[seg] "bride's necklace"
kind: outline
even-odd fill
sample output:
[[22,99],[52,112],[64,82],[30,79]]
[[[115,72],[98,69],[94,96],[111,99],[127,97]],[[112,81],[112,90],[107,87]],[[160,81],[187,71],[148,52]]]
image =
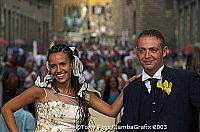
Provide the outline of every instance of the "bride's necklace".
[[59,95],[71,98],[76,98],[76,97],[69,95],[60,93],[56,93]]
[[[71,90],[69,89],[70,90],[66,90],[69,92],[61,93],[57,92],[53,94],[56,94],[67,97],[74,99],[77,98],[71,95]],[[60,91],[64,91],[59,88],[56,88]],[[54,88],[53,87],[53,89],[54,89]]]
[[71,98],[77,98],[73,96],[72,97],[72,93],[71,90],[73,90],[69,88],[69,90],[68,88],[66,92],[62,92],[64,91],[59,88],[56,88],[61,92],[63,93],[56,93],[59,95]]
[[[68,88],[66,91],[62,89],[61,89],[55,85],[53,88],[56,93],[54,94],[56,94],[67,97],[74,98],[76,97],[72,96],[72,91],[73,89],[72,88]],[[57,90],[56,91],[56,89],[57,89]]]
[[[60,88],[57,88],[60,92],[59,94],[63,94],[63,95],[70,95],[73,94],[71,93],[71,89],[69,88],[67,89],[67,91],[62,90]],[[61,93],[61,92],[63,92]]]

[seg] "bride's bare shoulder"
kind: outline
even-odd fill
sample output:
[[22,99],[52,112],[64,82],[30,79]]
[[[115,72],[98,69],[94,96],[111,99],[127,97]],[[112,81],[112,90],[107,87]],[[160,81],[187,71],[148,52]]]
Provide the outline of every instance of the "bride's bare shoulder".
[[33,94],[31,95],[35,96],[35,98],[39,99],[44,98],[46,94],[45,93],[45,92],[47,88],[42,88],[34,85],[32,86],[25,91],[27,95],[28,94]]

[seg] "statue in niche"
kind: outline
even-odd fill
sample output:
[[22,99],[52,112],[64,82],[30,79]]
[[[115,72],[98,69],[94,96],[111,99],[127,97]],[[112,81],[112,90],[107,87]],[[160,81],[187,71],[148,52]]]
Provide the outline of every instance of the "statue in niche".
[[79,32],[81,27],[82,21],[81,23],[81,18],[79,14],[78,9],[76,6],[73,6],[70,10],[69,15],[66,14],[64,18],[64,31],[66,36],[69,32]]
[[81,21],[82,23],[81,32],[85,32],[90,29],[90,22],[88,13],[88,9],[86,5],[85,4],[81,4]]

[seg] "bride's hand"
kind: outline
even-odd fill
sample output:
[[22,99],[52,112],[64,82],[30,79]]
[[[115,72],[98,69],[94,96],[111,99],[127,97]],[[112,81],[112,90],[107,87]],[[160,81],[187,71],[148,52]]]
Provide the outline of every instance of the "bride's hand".
[[125,82],[122,88],[123,89],[126,87],[133,81],[141,76],[141,74],[140,74],[133,76],[126,81]]

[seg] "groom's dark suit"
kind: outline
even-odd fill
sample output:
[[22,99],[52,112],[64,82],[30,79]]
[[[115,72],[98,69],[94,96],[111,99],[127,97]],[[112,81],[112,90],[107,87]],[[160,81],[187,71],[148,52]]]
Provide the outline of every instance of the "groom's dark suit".
[[170,67],[165,66],[162,72],[162,81],[167,80],[172,83],[171,93],[168,96],[166,92],[161,91],[158,96],[159,98],[158,107],[156,107],[156,120],[152,121],[152,107],[150,101],[148,105],[148,101],[151,96],[146,96],[145,91],[147,89],[142,81],[141,77],[131,83],[128,87],[124,89],[124,97],[123,104],[124,108],[123,115],[121,121],[118,125],[118,131],[126,131],[124,126],[135,126],[135,130],[129,130],[132,131],[137,131],[137,125],[142,125],[146,124],[151,126],[151,132],[156,126],[152,127],[153,124],[166,125],[168,126],[157,126],[162,128],[166,130],[159,129],[161,131],[174,132],[199,132],[199,116],[198,116],[200,109],[200,77],[196,74],[181,70],[174,69],[168,68]]

